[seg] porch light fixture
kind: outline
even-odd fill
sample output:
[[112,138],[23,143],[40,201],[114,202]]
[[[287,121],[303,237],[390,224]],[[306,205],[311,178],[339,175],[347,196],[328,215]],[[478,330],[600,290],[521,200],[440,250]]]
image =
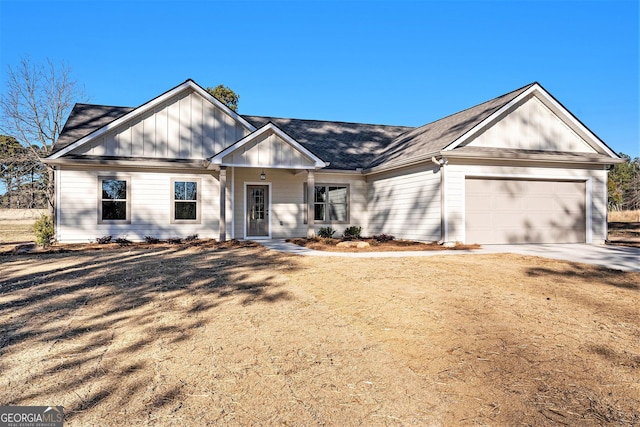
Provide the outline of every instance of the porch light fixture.
[[264,169],[263,169],[260,175],[260,180],[262,181],[266,180],[266,175],[264,171]]

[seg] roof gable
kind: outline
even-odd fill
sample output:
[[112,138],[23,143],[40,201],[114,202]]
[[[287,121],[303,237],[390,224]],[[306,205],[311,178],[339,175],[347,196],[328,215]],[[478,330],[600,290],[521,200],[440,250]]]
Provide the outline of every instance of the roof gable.
[[484,120],[506,105],[533,85],[531,84],[491,100],[417,128],[400,136],[393,140],[389,147],[369,164],[368,168],[384,165],[388,166],[399,165],[423,159],[430,159],[433,154],[443,149],[468,132]]
[[534,94],[531,94],[520,102],[516,104],[504,113],[499,120],[480,131],[473,138],[469,138],[455,149],[466,146],[494,148],[565,152],[597,153],[596,149],[590,145],[559,117],[555,114]]
[[270,122],[219,153],[211,157],[211,163],[215,165],[229,166],[262,167],[300,169],[326,167],[326,163],[292,138],[274,124]]
[[[49,158],[50,163],[101,157],[151,158],[159,161],[209,159],[220,164],[263,165],[267,167],[299,167],[311,164],[322,167],[330,162],[331,169],[344,170],[392,168],[428,160],[434,155],[472,150],[474,156],[481,155],[483,149],[521,150],[523,154],[544,150],[560,152],[596,153],[604,158],[619,159],[613,151],[536,82],[511,92],[418,128],[355,123],[248,116],[239,116],[190,79],[181,84],[137,108],[113,107],[79,104],[75,106]],[[495,134],[504,139],[517,125],[518,120],[545,122],[535,135],[530,129],[523,131],[520,139],[496,142]],[[543,146],[540,141],[551,141],[562,138],[565,143]],[[266,152],[272,157],[265,162]],[[268,126],[259,132],[255,128]]]
[[[569,131],[572,142],[555,147],[551,144],[546,147],[548,151],[568,152],[573,151],[594,152],[613,159],[619,159],[618,155],[612,150],[544,89],[539,83],[535,82],[506,94],[413,130],[396,138],[383,153],[369,164],[368,169],[379,167],[397,167],[407,164],[430,160],[434,154],[452,151],[465,145],[492,126],[505,118],[508,114],[533,96],[540,100],[547,108],[545,119],[557,121],[550,127],[559,133],[562,125],[565,137]],[[541,149],[537,146],[534,150]],[[537,112],[542,111],[538,107]],[[528,147],[524,151],[532,149]]]
[[[190,121],[193,114],[202,125],[202,130],[193,129],[195,133],[204,134],[208,130],[214,130],[219,124],[215,122],[207,124],[203,113],[207,110],[213,110],[221,112],[220,118],[227,126],[236,127],[240,129],[237,135],[230,135],[224,138],[234,140],[223,145],[227,146],[241,138],[247,132],[256,130],[253,125],[211,95],[190,79],[137,108],[131,110],[108,122],[96,121],[86,121],[85,131],[92,126],[96,127],[89,133],[72,142],[70,137],[63,133],[61,137],[63,144],[56,144],[53,154],[48,159],[57,159],[73,151],[73,154],[88,154],[92,151],[104,151],[90,153],[97,155],[135,155],[136,148],[131,133],[136,132],[142,132],[144,137],[144,126],[143,122],[156,113],[158,109],[162,110],[189,97],[206,101],[192,113],[190,101],[183,111],[188,111]],[[174,157],[184,155],[188,158],[197,157],[197,150],[182,148],[175,150],[168,149],[167,155]],[[177,119],[169,117],[166,121],[167,133],[175,132],[176,127],[170,125]],[[96,116],[101,108],[110,108],[98,106],[89,114],[85,111],[87,118]],[[177,138],[182,145],[186,146],[186,141],[179,134]],[[189,135],[189,144],[193,146],[192,139],[203,135]],[[74,121],[83,119],[73,116],[68,120]],[[162,142],[155,141],[154,144],[161,145]],[[170,139],[174,135],[166,135]],[[126,145],[132,145],[129,150]],[[156,147],[153,152],[159,152]],[[168,110],[167,115],[172,113]]]
[[319,157],[330,162],[330,169],[345,170],[354,170],[358,168],[363,168],[384,151],[396,137],[413,129],[412,127],[401,126],[339,122],[253,116],[243,116],[257,126],[262,126],[270,122],[275,124],[298,142]]
[[[517,107],[521,105],[534,96],[555,116],[555,119],[560,121],[580,138],[582,142],[596,152],[610,157],[615,159],[619,159],[619,156],[548,92],[537,82],[530,85],[516,97],[500,107],[500,108],[473,128],[450,143],[444,150],[452,150],[456,148],[467,144],[488,128],[504,118]],[[548,150],[562,151],[561,149],[568,151],[565,147],[554,148],[552,143],[544,147]],[[551,127],[557,129],[558,123],[556,122]],[[583,146],[582,150],[589,151],[588,148]],[[526,120],[532,120],[531,114]],[[552,116],[547,115],[547,120]],[[540,111],[539,107],[536,111]]]

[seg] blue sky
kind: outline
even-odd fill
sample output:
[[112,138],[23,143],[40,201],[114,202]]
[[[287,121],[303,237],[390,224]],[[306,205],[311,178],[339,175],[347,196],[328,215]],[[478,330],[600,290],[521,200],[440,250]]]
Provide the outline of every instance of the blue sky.
[[111,1],[60,1],[0,0],[0,90],[4,90],[7,65],[16,65],[25,54],[33,60],[65,60],[77,81],[84,85],[90,103],[137,106],[190,78],[205,87],[224,83],[240,95],[239,112],[244,114],[419,126],[536,81],[542,85],[613,149],[640,158],[639,105],[639,1],[572,1],[307,1],[259,2],[115,0]]

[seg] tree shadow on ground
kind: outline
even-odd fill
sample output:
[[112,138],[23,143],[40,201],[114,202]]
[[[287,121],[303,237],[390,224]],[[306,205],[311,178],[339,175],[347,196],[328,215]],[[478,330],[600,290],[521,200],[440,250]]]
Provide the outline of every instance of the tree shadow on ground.
[[580,277],[592,279],[594,283],[603,283],[618,288],[634,290],[640,290],[640,284],[630,279],[630,273],[592,265],[587,266],[583,264],[567,262],[563,264],[566,267],[560,270],[552,268],[540,267],[532,267],[526,270],[526,274],[531,277],[549,277],[559,279]]
[[[7,405],[33,404],[57,396],[62,397],[67,420],[109,399],[142,399],[150,409],[163,406],[180,394],[179,388],[170,390],[150,390],[143,380],[130,380],[132,373],[148,369],[152,364],[145,354],[150,347],[166,348],[189,339],[194,333],[212,325],[216,308],[223,304],[271,304],[295,298],[280,286],[279,273],[297,268],[290,258],[250,242],[152,248],[127,247],[89,252],[22,255],[3,258],[3,277],[0,282],[0,363],[3,367],[4,379],[0,384],[0,400]],[[28,353],[34,351],[39,352],[35,358]]]

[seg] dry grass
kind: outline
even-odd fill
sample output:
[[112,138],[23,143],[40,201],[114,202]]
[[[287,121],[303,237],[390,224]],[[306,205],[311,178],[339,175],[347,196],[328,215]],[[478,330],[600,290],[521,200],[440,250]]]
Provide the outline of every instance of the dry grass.
[[632,425],[640,423],[640,318],[640,273],[622,273],[589,266],[515,255],[452,255],[423,258],[367,259],[302,257],[271,252],[255,244],[231,242],[223,246],[209,242],[198,246],[114,247],[91,251],[1,256],[0,271],[0,403],[12,405],[64,404],[67,425],[460,425]]
[[11,220],[0,220],[0,243],[15,243],[35,241],[35,236],[33,232],[33,226],[35,221],[31,220],[9,221]]
[[631,211],[633,210],[629,210],[625,211],[608,211],[608,220],[611,222],[640,222],[640,210]]
[[609,222],[608,227],[608,239],[610,244],[618,244],[627,246],[640,247],[640,222]]
[[38,218],[42,215],[47,213],[47,210],[27,209],[0,209],[0,243],[19,243],[35,241],[35,236],[33,232],[33,226]]

